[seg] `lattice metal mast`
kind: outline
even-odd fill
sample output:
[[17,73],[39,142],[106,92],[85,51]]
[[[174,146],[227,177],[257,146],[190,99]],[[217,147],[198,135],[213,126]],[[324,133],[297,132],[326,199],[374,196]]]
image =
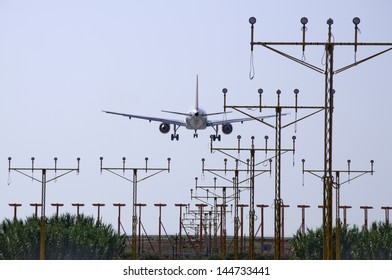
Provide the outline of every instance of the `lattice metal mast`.
[[[40,260],[45,260],[45,240],[46,210],[46,184],[50,182],[55,181],[59,178],[64,176],[70,173],[75,172],[79,175],[80,159],[81,158],[77,158],[77,168],[57,168],[57,162],[58,158],[56,156],[54,159],[54,167],[44,168],[39,168],[35,167],[35,157],[30,158],[32,163],[31,167],[11,167],[11,162],[12,158],[10,157],[8,158],[9,164],[8,172],[14,171],[32,179],[34,181],[41,183],[41,207],[40,230]],[[40,171],[42,174],[41,180],[34,177],[34,171]],[[48,171],[54,171],[54,177],[50,179],[47,179],[47,175]],[[58,171],[62,174],[57,174]],[[27,171],[32,173],[26,173]]]
[[[259,97],[258,105],[226,105],[227,100],[226,95],[228,91],[225,87],[222,91],[224,95],[224,110],[226,111],[227,108],[232,109],[254,119],[254,120],[275,130],[275,147],[271,149],[268,148],[260,149],[266,152],[274,152],[275,164],[275,187],[274,214],[275,218],[274,233],[274,255],[275,259],[281,259],[281,209],[280,205],[282,205],[281,188],[281,157],[283,153],[292,151],[294,156],[295,150],[295,144],[296,136],[292,136],[293,144],[293,149],[282,149],[282,130],[287,127],[294,125],[296,126],[298,122],[306,119],[320,112],[324,111],[324,106],[300,106],[298,103],[298,99],[299,89],[294,89],[295,105],[282,105],[280,99],[281,91],[277,89],[277,105],[270,106],[268,105],[264,105],[262,101],[263,89],[258,89]],[[261,119],[250,114],[245,111],[250,109],[259,109],[260,113],[264,109],[274,109],[276,114],[275,121],[275,125],[268,123]],[[295,120],[286,124],[282,123],[283,110],[294,110],[295,114]],[[312,111],[305,116],[298,119],[297,114],[299,109],[306,109]],[[265,136],[266,142],[269,136]]]
[[[191,199],[196,199],[203,203],[204,203],[214,208],[216,203],[215,199],[225,201],[226,204],[230,202],[235,201],[235,192],[231,193],[232,194],[227,194],[227,190],[234,189],[236,188],[235,183],[235,179],[233,176],[231,185],[216,185],[216,177],[214,177],[214,185],[198,185],[198,177],[195,177],[195,189],[190,189],[191,195]],[[246,180],[241,182],[238,188],[238,192],[239,198],[242,191],[250,188],[241,184],[247,181]],[[199,189],[205,191],[205,194],[198,194],[197,191]],[[217,190],[222,190],[222,194],[218,194]],[[210,202],[211,198],[213,201],[213,203]]]
[[[166,168],[152,168],[148,166],[148,157],[145,158],[145,167],[126,167],[126,159],[124,156],[122,159],[122,167],[103,167],[103,157],[100,157],[100,172],[107,171],[123,179],[132,183],[132,244],[132,260],[137,258],[136,254],[137,230],[137,206],[136,208],[137,200],[137,185],[138,183],[161,173],[165,171],[170,172],[170,164],[171,160],[169,157],[167,160],[168,163]],[[138,171],[145,171],[145,173],[152,171],[153,173],[142,178],[138,179]],[[125,176],[125,171],[132,171],[132,179]],[[122,175],[117,172],[122,172]]]
[[[193,196],[193,192],[191,188],[191,198],[196,198],[202,202],[212,206],[208,201],[212,196],[214,199],[214,248],[217,253],[217,243],[218,225],[217,223],[220,219],[220,247],[219,247],[222,259],[226,259],[226,239],[227,235],[226,222],[226,214],[233,211],[232,210],[228,211],[226,209],[228,203],[234,200],[234,194],[227,196],[227,189],[234,189],[234,177],[232,184],[225,186],[216,184],[218,178],[214,177],[214,185],[204,185],[202,186],[198,184],[198,179],[199,178],[195,177],[195,190],[199,189],[199,188],[207,192],[207,195],[203,197],[199,196],[200,195]],[[222,190],[222,194],[220,195],[216,192],[217,188]],[[222,203],[217,203],[220,198]],[[227,159],[225,159],[225,166],[227,162]],[[213,188],[212,192],[208,191]],[[208,200],[202,200],[206,198]],[[220,218],[217,218],[219,214]],[[231,207],[233,206],[231,203]]]
[[[266,159],[256,164],[255,155],[257,151],[268,152],[267,146],[268,136],[265,137],[265,149],[256,149],[254,143],[255,138],[253,135],[251,138],[251,148],[245,148],[241,147],[241,136],[239,135],[236,137],[238,141],[237,148],[229,148],[213,147],[213,139],[211,139],[211,152],[217,151],[232,158],[245,164],[247,167],[246,171],[249,176],[249,187],[246,188],[250,191],[249,204],[249,259],[254,259],[254,235],[255,228],[254,224],[255,216],[255,200],[254,196],[255,186],[255,178],[258,176],[268,172],[271,174],[271,167],[272,159]],[[244,162],[237,158],[238,157],[241,152],[250,152],[250,159],[248,159]],[[269,169],[256,169],[256,166],[267,163],[267,165],[269,161]],[[229,154],[234,151],[237,153],[237,157]]]
[[[367,174],[374,175],[374,162],[372,159],[370,162],[370,170],[351,170],[351,160],[347,160],[347,170],[331,170],[332,174],[335,174],[335,177],[330,177],[333,178],[331,188],[335,188],[335,202],[336,224],[336,259],[341,259],[340,244],[340,230],[341,226],[340,211],[340,190],[341,186]],[[321,179],[323,179],[324,174],[325,170],[317,170],[305,169],[305,159],[302,159],[302,173],[309,173]],[[345,181],[341,181],[341,176],[342,172],[348,174],[348,179]],[[325,215],[325,209],[327,206],[323,203],[323,218]],[[331,192],[331,201],[327,202],[332,205],[332,189]],[[355,177],[351,178],[351,174],[355,174]],[[332,237],[332,231],[331,233],[331,239]],[[331,216],[332,219],[332,213]]]
[[205,168],[205,160],[203,157],[202,162],[202,174],[204,175],[205,172],[208,172],[229,182],[231,181],[218,173],[223,171],[225,175],[227,172],[234,173],[233,179],[234,201],[234,259],[238,259],[238,234],[239,228],[238,221],[239,223],[238,209],[237,205],[239,204],[239,194],[240,196],[239,188],[240,184],[248,180],[240,181],[239,176],[240,172],[244,172],[244,171],[248,172],[248,170],[239,168],[239,161],[237,158],[235,161],[235,168],[231,169],[227,167],[227,159],[223,160],[225,165],[223,169],[215,168],[216,169],[209,168]]
[[[323,207],[323,251],[324,259],[332,259],[332,187],[333,183],[332,164],[332,144],[333,112],[334,105],[333,101],[334,91],[334,86],[333,79],[334,75],[342,72],[387,52],[392,50],[392,47],[375,54],[359,61],[356,61],[356,57],[358,46],[392,46],[392,43],[358,43],[358,26],[360,20],[357,16],[353,20],[355,27],[355,37],[354,42],[335,42],[332,38],[332,29],[333,21],[331,18],[327,20],[328,28],[328,37],[327,42],[306,42],[305,37],[305,33],[307,29],[306,25],[309,20],[305,17],[301,18],[302,30],[302,42],[254,42],[254,25],[256,22],[256,18],[252,17],[249,20],[251,27],[251,67],[253,67],[253,49],[255,45],[259,45],[315,71],[321,74],[325,75],[325,107],[324,130],[324,166],[323,189],[323,202],[325,207]],[[302,46],[303,56],[304,58],[305,46],[323,46],[325,49],[325,69],[323,69],[271,47],[272,45]],[[353,46],[355,53],[355,62],[337,70],[334,70],[334,48],[337,46]],[[253,79],[254,73],[250,73],[250,78]]]
[[[202,186],[198,184],[198,177],[195,177],[195,195],[192,188],[191,191],[191,199],[196,199],[212,207],[213,214],[214,214],[212,219],[213,221],[214,240],[213,249],[216,254],[218,251],[218,246],[217,242],[218,236],[218,221],[220,220],[221,235],[220,236],[220,249],[224,260],[226,256],[226,252],[222,252],[225,250],[226,234],[226,213],[228,213],[224,205],[230,202],[235,200],[235,192],[228,196],[227,193],[227,189],[233,189],[235,185],[234,178],[231,186],[227,185],[217,185],[217,179],[215,176],[213,185],[202,185]],[[204,195],[197,194],[199,188],[207,193]],[[222,194],[218,194],[216,190],[222,190]],[[239,186],[238,188],[247,188],[245,187]],[[209,202],[212,198],[213,203]],[[219,216],[221,217],[219,220]]]

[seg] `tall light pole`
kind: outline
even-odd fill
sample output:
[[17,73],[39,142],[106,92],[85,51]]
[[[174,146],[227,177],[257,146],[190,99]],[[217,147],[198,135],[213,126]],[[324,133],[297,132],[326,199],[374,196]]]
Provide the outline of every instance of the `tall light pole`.
[[[341,246],[340,241],[341,222],[340,217],[340,190],[341,186],[354,180],[367,174],[374,175],[374,160],[370,161],[370,170],[353,170],[351,167],[351,160],[347,160],[347,170],[332,170],[333,173],[335,173],[334,181],[332,185],[335,190],[335,200],[336,222],[336,249],[335,247],[336,253],[336,259],[340,259],[341,256],[340,249]],[[323,179],[324,174],[324,170],[313,170],[305,169],[305,161],[306,160],[302,159],[302,173],[305,174],[305,172],[313,175],[321,179]],[[348,174],[348,179],[345,181],[341,180],[341,174]],[[323,203],[323,218],[325,218],[325,213],[327,206]],[[351,176],[353,174],[355,175],[352,179]]]
[[[358,27],[360,20],[357,16],[353,20],[355,36],[354,42],[336,42],[332,34],[332,26],[334,22],[331,18],[327,20],[328,30],[327,42],[307,42],[305,39],[305,33],[307,29],[306,25],[309,20],[305,17],[301,18],[302,29],[302,41],[296,42],[254,42],[254,26],[256,22],[256,18],[252,17],[248,20],[251,25],[251,39],[250,43],[251,49],[251,60],[253,58],[253,50],[256,45],[264,47],[274,52],[325,76],[324,84],[325,94],[324,119],[324,155],[323,190],[323,223],[323,255],[324,259],[332,259],[332,213],[333,209],[332,202],[332,192],[334,180],[332,163],[333,149],[332,141],[334,100],[334,76],[340,73],[380,55],[392,50],[392,47],[361,60],[357,62],[356,57],[358,46],[392,46],[392,43],[360,43],[357,41]],[[354,47],[355,55],[355,62],[339,69],[335,70],[334,63],[334,49],[338,46],[349,46]],[[306,62],[304,59],[305,49],[308,46],[322,46],[325,51],[324,69]],[[272,46],[302,46],[303,58],[299,59],[277,49]],[[255,67],[252,60],[251,61],[251,67]],[[249,77],[253,79],[254,73]]]
[[[222,91],[224,95],[224,110],[228,109],[232,109],[243,114],[248,117],[252,118],[259,123],[275,130],[275,145],[272,149],[267,147],[268,136],[265,136],[266,145],[266,149],[257,149],[253,148],[254,152],[258,150],[263,151],[267,154],[269,152],[273,152],[275,161],[275,185],[274,192],[275,196],[274,201],[274,259],[280,259],[281,249],[280,245],[281,239],[281,206],[283,203],[281,192],[281,187],[282,167],[281,163],[282,155],[287,152],[292,152],[294,159],[295,150],[296,136],[292,136],[293,148],[287,149],[282,147],[282,132],[284,128],[294,125],[303,120],[323,111],[325,107],[317,106],[298,106],[298,99],[299,89],[294,89],[295,106],[282,106],[280,100],[282,92],[278,89],[276,92],[277,96],[277,104],[272,106],[264,105],[262,101],[263,89],[258,89],[259,97],[259,105],[226,105],[226,95],[228,91],[225,87]],[[282,110],[294,110],[296,117],[298,109],[310,109],[312,112],[305,116],[292,122],[286,123],[282,123],[282,116],[286,115]],[[260,117],[249,114],[249,110],[256,110],[257,108],[260,112],[264,109],[273,109],[275,114],[275,124],[270,124]],[[251,220],[250,224],[252,224],[252,217]]]
[[[122,167],[103,167],[103,157],[100,157],[100,168],[101,174],[104,170],[132,183],[132,260],[137,258],[136,250],[137,236],[137,209],[135,205],[137,204],[137,189],[138,183],[152,177],[165,171],[170,172],[170,163],[171,159],[169,158],[167,159],[168,163],[167,168],[154,168],[148,167],[148,157],[145,158],[145,167],[126,167],[126,159],[124,156],[122,159]],[[144,170],[145,172],[152,171],[153,173],[142,178],[138,178],[138,171]],[[125,176],[125,171],[132,171],[132,180]],[[123,172],[121,173],[117,172]]]
[[[77,158],[77,168],[57,168],[57,162],[58,158],[56,156],[54,159],[54,167],[48,168],[39,168],[35,167],[35,157],[30,158],[32,163],[31,167],[21,167],[19,168],[11,167],[11,157],[8,158],[9,164],[8,172],[14,171],[23,175],[37,182],[41,183],[41,209],[40,232],[40,260],[45,260],[45,230],[46,218],[45,214],[46,206],[46,184],[53,181],[57,180],[57,179],[73,172],[79,174],[80,168],[80,158]],[[42,175],[41,179],[34,178],[34,171],[41,171]],[[51,179],[47,179],[47,171],[54,171],[54,177]],[[58,171],[62,174],[57,174]],[[28,171],[32,174],[26,172]]]
[[[191,188],[191,199],[195,198],[196,199],[203,203],[211,206],[214,211],[213,223],[214,225],[214,252],[218,252],[218,222],[219,218],[218,217],[220,212],[220,246],[223,260],[226,258],[225,253],[226,248],[225,243],[226,237],[226,209],[223,208],[222,204],[226,204],[231,201],[235,201],[240,189],[246,189],[249,187],[241,186],[236,186],[234,177],[230,185],[223,185],[217,184],[217,177],[214,177],[214,181],[213,185],[198,185],[198,179],[196,176],[195,181],[195,192]],[[197,194],[198,189],[204,190],[207,193],[204,195]],[[227,189],[235,189],[234,193],[230,195],[227,195]],[[222,194],[218,194],[217,190],[222,189]],[[215,173],[219,170],[212,171],[211,169],[208,170]],[[226,168],[227,159],[224,160]],[[210,199],[213,199],[213,203],[209,202]],[[222,203],[218,203],[218,199],[220,199]],[[238,187],[238,192],[236,191]],[[204,167],[204,160],[203,165]]]
[[[272,159],[267,159],[257,163],[255,157],[257,152],[264,151],[266,154],[269,149],[265,148],[261,149],[255,147],[255,137],[251,136],[251,144],[250,148],[245,148],[241,146],[241,136],[237,135],[237,147],[226,148],[213,146],[213,141],[214,137],[211,137],[211,152],[217,151],[234,159],[236,164],[238,170],[234,170],[234,182],[238,182],[238,184],[235,183],[235,190],[238,189],[241,184],[245,182],[249,183],[249,186],[245,188],[249,190],[249,259],[254,259],[254,236],[255,228],[254,224],[255,218],[255,178],[258,176],[267,172],[271,173]],[[234,246],[235,257],[238,256],[237,242],[238,236],[238,226],[235,221]],[[250,158],[245,161],[238,159],[240,152],[250,152]],[[215,172],[220,171],[229,172],[226,167],[227,161],[225,158],[225,170],[220,170],[206,169],[208,172],[220,176]],[[239,181],[238,178],[240,172],[246,172],[248,178],[243,181]],[[269,169],[260,169],[256,167],[261,164],[269,165]],[[235,215],[234,219],[238,221],[238,213],[236,205],[236,194],[235,197]],[[242,163],[246,165],[246,169],[238,169],[238,165]],[[224,97],[226,97],[227,89],[223,89]],[[238,154],[235,156],[230,154],[230,152]],[[268,137],[266,137],[266,147]],[[203,173],[204,171],[204,162],[203,164]],[[226,111],[226,103],[224,107]]]

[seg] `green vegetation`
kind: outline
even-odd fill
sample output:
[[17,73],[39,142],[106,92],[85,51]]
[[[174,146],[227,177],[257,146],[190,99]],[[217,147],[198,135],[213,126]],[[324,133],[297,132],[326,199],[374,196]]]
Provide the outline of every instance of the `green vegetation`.
[[[55,260],[69,260],[73,259],[80,260],[112,259],[121,258],[126,246],[126,236],[118,236],[110,225],[97,224],[93,217],[85,217],[82,215],[77,218],[73,215],[65,214],[57,218],[55,216],[47,219],[46,226],[45,258]],[[0,224],[0,259],[17,260],[28,260],[39,259],[40,229],[40,222],[38,218],[29,217],[24,221],[20,220],[14,221],[7,219]]]
[[[392,260],[392,226],[385,223],[378,223],[374,222],[368,230],[364,229],[360,230],[355,225],[353,228],[343,227],[342,225],[340,232],[341,254],[341,259],[352,260]],[[314,230],[308,229],[304,236],[299,230],[294,236],[292,240],[292,257],[295,259],[308,260],[323,259],[323,236],[322,229],[320,228]],[[334,257],[335,259],[336,237],[336,228],[333,229],[333,245]]]

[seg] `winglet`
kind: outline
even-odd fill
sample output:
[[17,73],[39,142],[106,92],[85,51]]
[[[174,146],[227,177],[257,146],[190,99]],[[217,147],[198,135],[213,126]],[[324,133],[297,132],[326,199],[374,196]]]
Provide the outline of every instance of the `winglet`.
[[198,94],[198,75],[196,75],[196,96],[195,105],[195,109],[197,110],[199,109]]

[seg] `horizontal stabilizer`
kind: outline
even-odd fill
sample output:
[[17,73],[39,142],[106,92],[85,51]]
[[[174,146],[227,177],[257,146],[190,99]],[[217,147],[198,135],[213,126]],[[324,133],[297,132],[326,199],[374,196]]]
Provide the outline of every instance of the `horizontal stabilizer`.
[[187,113],[179,112],[172,111],[160,110],[163,112],[173,114],[181,115],[185,116],[189,116],[191,114]]
[[231,111],[227,112],[222,112],[208,113],[203,116],[206,116],[221,115],[224,114],[231,113]]

